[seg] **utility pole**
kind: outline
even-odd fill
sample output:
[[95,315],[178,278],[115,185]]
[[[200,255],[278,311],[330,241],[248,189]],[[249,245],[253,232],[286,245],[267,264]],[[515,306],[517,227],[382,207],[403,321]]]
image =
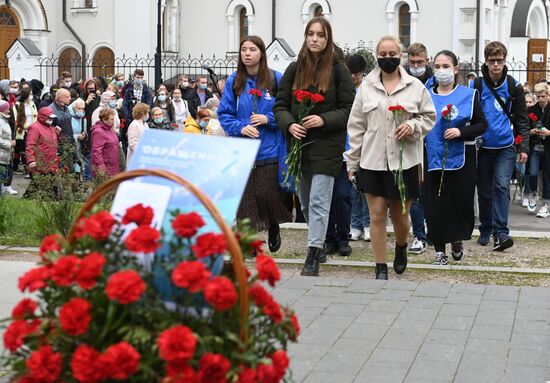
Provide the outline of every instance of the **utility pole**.
[[476,38],[475,49],[476,47],[475,56],[475,70],[478,76],[480,75],[479,70],[480,54],[479,56],[480,48],[480,32],[481,24],[480,26],[481,14],[481,0],[476,0]]
[[155,88],[156,90],[162,81],[161,76],[162,78],[161,63],[161,45],[162,41],[161,18],[161,6],[162,0],[157,0],[157,43],[155,57]]

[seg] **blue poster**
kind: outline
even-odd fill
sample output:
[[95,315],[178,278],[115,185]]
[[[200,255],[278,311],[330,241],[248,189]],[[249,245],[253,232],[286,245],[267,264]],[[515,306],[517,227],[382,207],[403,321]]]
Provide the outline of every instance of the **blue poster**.
[[[190,134],[149,129],[145,131],[129,163],[128,170],[148,168],[167,170],[176,174],[189,181],[209,196],[229,225],[234,223],[240,202],[260,145],[259,140]],[[113,213],[121,214],[129,207],[139,202],[152,207],[155,211],[155,226],[164,230],[165,240],[173,234],[171,224],[172,216],[168,212],[178,209],[183,213],[194,211],[201,214],[206,224],[200,232],[221,232],[216,223],[201,202],[182,186],[171,181],[155,177],[142,177],[122,183],[113,202]],[[168,245],[156,251],[155,257],[169,257]],[[165,285],[159,275],[156,283],[162,292],[171,287]],[[218,273],[222,263],[211,268],[212,273]]]

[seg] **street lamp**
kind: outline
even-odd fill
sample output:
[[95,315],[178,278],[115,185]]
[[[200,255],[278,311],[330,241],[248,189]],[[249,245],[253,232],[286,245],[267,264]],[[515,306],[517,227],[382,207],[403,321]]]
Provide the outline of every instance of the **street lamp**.
[[162,78],[161,65],[161,42],[162,38],[161,21],[161,6],[162,0],[158,0],[157,3],[157,43],[155,57],[155,89],[159,89],[158,88],[162,81],[161,76]]

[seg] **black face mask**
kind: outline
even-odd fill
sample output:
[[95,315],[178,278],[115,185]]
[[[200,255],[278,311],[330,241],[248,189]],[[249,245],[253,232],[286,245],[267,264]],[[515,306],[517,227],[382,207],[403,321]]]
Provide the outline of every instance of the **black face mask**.
[[400,58],[398,57],[383,57],[377,59],[378,65],[381,69],[383,71],[389,74],[393,73],[398,67],[400,64]]

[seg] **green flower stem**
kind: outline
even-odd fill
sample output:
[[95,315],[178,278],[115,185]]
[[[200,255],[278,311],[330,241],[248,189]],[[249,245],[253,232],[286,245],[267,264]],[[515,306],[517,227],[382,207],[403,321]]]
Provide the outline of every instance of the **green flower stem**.
[[[438,197],[442,196],[441,195],[441,192],[443,187],[444,175],[445,168],[448,156],[448,140],[445,139],[444,150],[444,155],[442,161],[442,170],[438,192]],[[451,128],[450,127],[450,119],[447,119],[447,129]]]
[[401,203],[402,207],[402,215],[406,215],[406,197],[404,180],[403,171],[403,158],[404,144],[405,142],[403,138],[401,141],[400,139],[399,160],[399,168],[397,172],[397,178],[396,176],[397,185],[399,190]]

